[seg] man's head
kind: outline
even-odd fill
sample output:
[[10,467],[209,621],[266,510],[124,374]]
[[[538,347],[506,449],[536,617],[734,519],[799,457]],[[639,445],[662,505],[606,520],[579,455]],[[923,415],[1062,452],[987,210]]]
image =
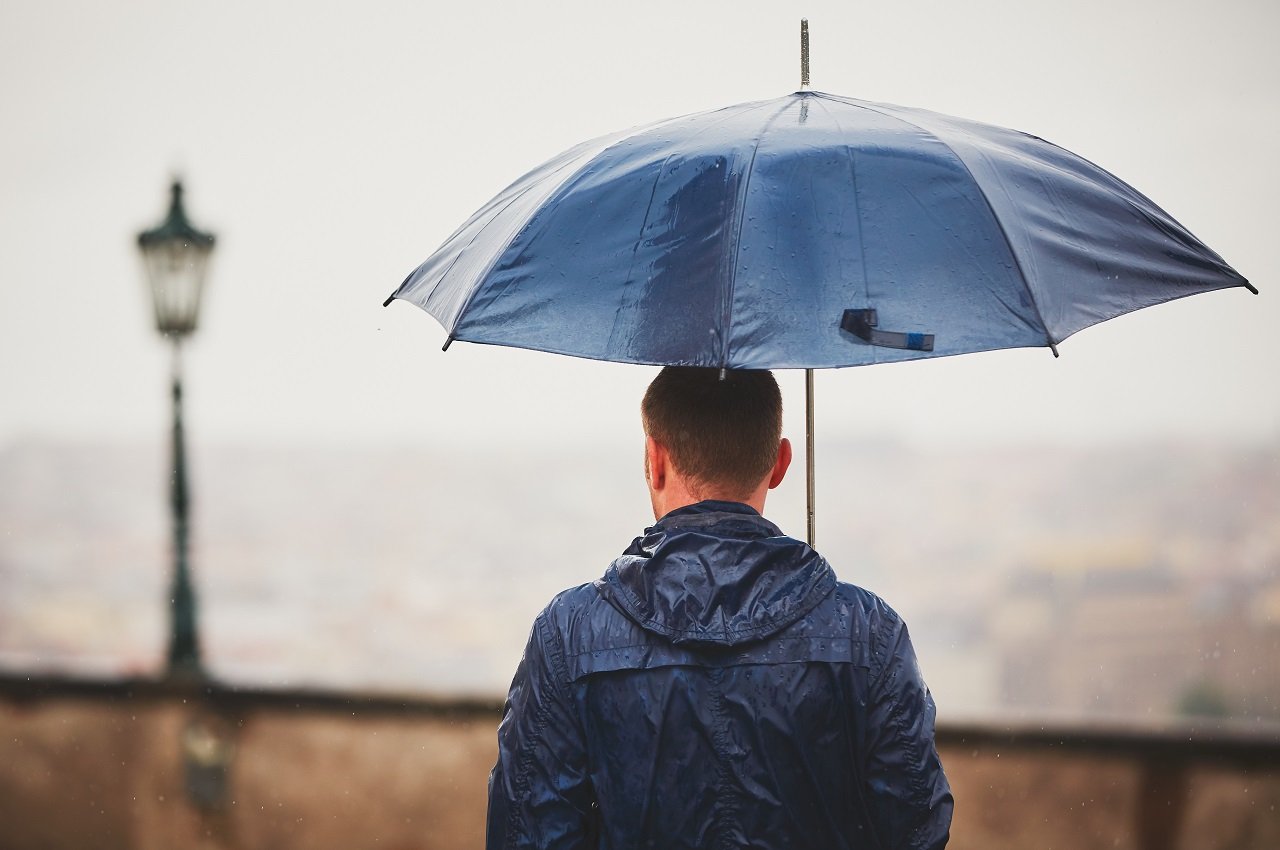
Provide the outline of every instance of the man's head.
[[778,385],[769,371],[728,370],[723,375],[715,368],[665,367],[647,389],[641,407],[646,439],[646,472],[657,517],[681,505],[671,502],[717,499],[740,501],[762,510],[765,491],[780,483],[791,458],[790,443],[781,437],[782,402]]

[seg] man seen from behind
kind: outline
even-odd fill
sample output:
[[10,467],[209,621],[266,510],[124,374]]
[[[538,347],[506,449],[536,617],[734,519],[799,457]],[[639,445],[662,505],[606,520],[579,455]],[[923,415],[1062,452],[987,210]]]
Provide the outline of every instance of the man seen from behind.
[[511,687],[499,733],[499,756],[489,782],[488,848],[821,848],[943,848],[948,839],[953,800],[934,745],[934,704],[922,680],[906,627],[895,612],[869,591],[838,581],[828,563],[807,544],[785,536],[762,515],[767,492],[781,482],[791,460],[791,444],[781,437],[781,395],[770,372],[667,367],[653,380],[642,402],[646,478],[656,521],[611,564],[600,580],[560,593],[537,618]]

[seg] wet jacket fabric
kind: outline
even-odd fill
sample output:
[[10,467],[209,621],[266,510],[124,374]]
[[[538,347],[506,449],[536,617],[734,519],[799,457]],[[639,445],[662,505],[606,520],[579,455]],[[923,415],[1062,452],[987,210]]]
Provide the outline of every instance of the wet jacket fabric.
[[880,598],[838,580],[827,562],[806,544],[786,536],[746,504],[704,501],[672,512],[634,541],[598,581],[559,594],[536,619],[510,691],[499,733],[499,757],[490,778],[488,848],[823,848],[942,848],[948,839],[952,796],[934,746],[934,705],[922,680],[905,624]]

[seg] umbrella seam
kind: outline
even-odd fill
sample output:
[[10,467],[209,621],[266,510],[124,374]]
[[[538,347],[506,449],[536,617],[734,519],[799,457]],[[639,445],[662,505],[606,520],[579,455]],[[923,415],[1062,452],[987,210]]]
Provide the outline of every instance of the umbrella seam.
[[[485,281],[500,260],[539,213],[565,190],[565,186],[576,179],[599,157],[638,132],[646,132],[681,119],[676,117],[599,137],[596,141],[612,139],[564,177],[564,178],[548,196],[546,201],[534,208],[531,213],[503,244],[501,250],[495,252],[491,261],[475,279],[479,282]],[[449,330],[451,338],[465,314],[484,286],[478,285],[471,290],[459,313],[453,328]],[[534,188],[531,184],[508,201],[496,215]],[[468,243],[468,249],[488,225],[478,230]],[[565,169],[571,168],[566,162]]]
[[[708,116],[723,112],[728,112],[735,109],[731,106],[698,113],[693,113],[624,132],[629,139],[641,132],[646,132],[663,124],[695,117]],[[666,171],[667,165],[676,154],[672,153],[665,157],[662,164],[659,168],[651,189],[651,194],[638,236],[642,236],[648,223],[653,201],[656,196],[658,185]],[[737,110],[734,115],[726,115],[711,125],[737,117],[743,112],[766,106],[778,99],[773,99],[743,104],[741,110]],[[632,258],[628,267],[627,280],[630,280],[631,271],[634,269],[635,257],[639,249],[640,242],[638,240],[632,249]],[[617,331],[619,318],[615,316],[614,326],[611,330],[608,347],[612,349],[612,341]],[[705,127],[697,132],[704,133],[710,128]],[[597,156],[602,154],[609,149],[605,148],[600,151]],[[723,361],[724,348],[722,345],[722,367]],[[663,365],[659,363],[649,365]]]
[[[636,243],[632,246],[631,258],[623,285],[625,295],[625,288],[631,280],[635,266],[635,262],[652,209],[658,186],[669,163],[675,153],[668,155],[660,166],[652,184],[650,195],[637,237]],[[614,337],[616,336],[622,317],[621,309],[615,315],[606,348],[612,350]],[[625,304],[625,299],[620,300]]]
[[784,97],[780,108],[762,127],[753,147],[751,157],[739,196],[738,215],[728,259],[731,263],[729,268],[728,285],[723,315],[724,336],[721,341],[721,369],[727,368],[728,364],[730,340],[732,336],[733,307],[738,267],[738,252],[741,242],[742,223],[745,216],[748,192],[754,169],[754,163],[760,146],[765,135],[773,124],[787,109],[790,105],[789,99]]
[[[445,271],[438,278],[435,286],[432,291],[442,283],[462,256],[466,253],[485,230],[499,215],[534,188],[536,184],[532,183],[515,194],[495,212],[489,222],[477,229],[465,247],[460,249]],[[477,281],[484,281],[496,265],[498,261],[533,218],[533,213],[504,243],[501,251],[495,253],[492,260],[476,278]],[[449,337],[454,339],[454,333],[462,321],[465,314],[483,286],[474,286],[456,314],[452,327],[448,328]],[[571,179],[572,174],[564,179]]]
[[[849,166],[852,183],[856,225],[858,229],[857,238],[862,275],[863,306],[871,307],[869,289],[869,281],[866,258],[866,244],[863,238],[861,207],[859,197],[859,182],[857,178],[857,169],[851,148],[847,143],[844,147]],[[825,106],[820,97],[818,102],[843,137],[840,121],[832,111]],[[870,365],[881,363],[879,350],[876,346],[872,345],[869,352],[871,359]]]
[[[861,257],[864,277],[863,286],[866,307],[872,307],[869,291],[869,279],[866,269],[866,244],[862,239],[861,227],[862,223],[859,207],[859,215],[856,220],[859,228],[858,243],[861,247]],[[1020,317],[1020,312],[1008,303],[1003,292],[992,286],[988,291],[997,300],[1012,314]],[[851,171],[853,176],[855,207],[858,203],[858,184],[851,146],[846,145],[844,148],[849,158]],[[912,199],[924,214],[941,223],[942,219],[937,217],[931,209],[912,193]],[[871,348],[872,364],[888,362],[880,359],[880,349],[872,344]],[[840,128],[840,123],[835,113],[827,109],[824,103],[823,107],[835,125]],[[973,252],[967,244],[961,243],[963,248],[968,256],[976,261]],[[1042,329],[1046,325],[1037,311],[1036,317],[1040,322]],[[991,209],[990,203],[986,202],[987,210]],[[971,180],[975,185],[977,180]],[[1026,291],[1025,279],[1023,284]],[[1005,237],[1006,244],[1009,242]]]
[[[953,147],[936,134],[917,123],[863,101],[855,101],[859,107],[914,127],[946,148],[963,168],[991,215],[1017,268],[1019,279],[1027,293],[1045,336],[1047,346],[1053,348],[1060,340],[1055,340],[1049,330],[1042,313],[1035,293],[1031,288],[1021,260],[1010,239],[1007,231],[990,201],[984,188],[974,175],[968,164]],[[822,93],[813,93],[820,98],[838,99]]]
[[[495,203],[502,193],[481,207],[469,221],[465,222],[448,237],[442,244],[441,248],[448,245],[456,238],[464,232],[469,224],[493,206],[494,210],[488,221],[478,227],[466,246],[459,249],[445,270],[438,275],[435,283],[423,297],[424,302],[428,300],[449,275],[455,265],[499,215],[535,187],[537,183],[531,183],[514,194],[498,207]],[[451,341],[454,337],[453,334],[476,294],[478,287],[470,290],[462,304],[453,317],[452,326],[445,326]],[[393,294],[392,298],[400,298],[407,288],[425,265],[429,262],[429,258],[413,271]],[[503,249],[476,279],[481,281],[491,271],[497,260],[523,228],[523,224],[511,238],[504,243]],[[533,172],[526,172],[506,187],[503,192],[509,191]],[[610,136],[607,135],[581,143],[578,147],[584,147]],[[570,160],[565,163],[561,170],[569,164]],[[421,308],[427,309],[424,303]],[[433,315],[432,311],[426,310]]]

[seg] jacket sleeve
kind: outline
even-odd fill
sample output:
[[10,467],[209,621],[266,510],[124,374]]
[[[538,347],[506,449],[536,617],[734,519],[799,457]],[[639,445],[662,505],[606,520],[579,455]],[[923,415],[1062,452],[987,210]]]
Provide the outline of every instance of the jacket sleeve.
[[498,733],[498,758],[490,777],[487,835],[487,850],[502,848],[583,848],[595,845],[595,817],[594,794],[589,779],[584,738],[568,694],[568,682],[560,639],[544,611],[534,622],[526,649],[513,680]]
[[887,622],[878,654],[883,662],[872,683],[869,725],[871,738],[866,764],[865,801],[883,850],[941,850],[948,840],[954,802],[936,750],[934,726],[935,705],[922,678],[906,626],[894,613]]

